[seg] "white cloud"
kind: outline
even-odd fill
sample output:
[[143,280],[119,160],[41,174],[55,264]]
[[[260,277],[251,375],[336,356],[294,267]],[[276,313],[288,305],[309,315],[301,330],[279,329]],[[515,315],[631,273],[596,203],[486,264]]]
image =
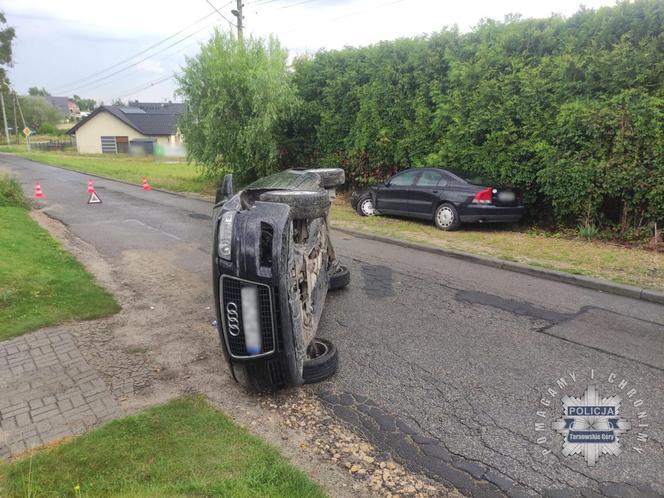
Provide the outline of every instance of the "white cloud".
[[137,66],[140,70],[151,75],[158,75],[166,73],[161,62],[157,60],[148,59],[139,63]]

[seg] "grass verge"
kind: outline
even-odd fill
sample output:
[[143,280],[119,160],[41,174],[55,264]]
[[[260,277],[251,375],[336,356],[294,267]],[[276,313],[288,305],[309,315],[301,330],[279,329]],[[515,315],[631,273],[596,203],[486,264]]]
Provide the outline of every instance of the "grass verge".
[[453,232],[443,232],[434,227],[431,223],[384,217],[361,217],[349,206],[339,201],[332,208],[331,225],[433,246],[461,251],[575,274],[594,277],[621,283],[660,290],[664,290],[664,254],[652,251],[625,248],[604,243],[553,237],[534,231],[514,232],[505,227],[482,225]]
[[30,152],[13,148],[5,147],[2,151],[10,152],[27,159],[92,174],[114,178],[140,185],[146,176],[151,186],[179,192],[194,192],[209,195],[214,194],[215,184],[201,176],[194,166],[185,162],[168,162],[150,157],[135,157],[119,155],[82,155],[77,153],[36,151]]
[[0,177],[0,340],[4,340],[38,328],[63,322],[67,320],[90,319],[110,315],[121,309],[113,296],[95,282],[94,277],[69,253],[31,218],[19,184],[8,177]]
[[[290,464],[272,447],[234,424],[223,414],[209,406],[202,397],[187,397],[127,418],[117,420],[52,449],[36,453],[19,461],[1,467],[0,495],[9,497],[36,496],[105,496],[126,496],[137,497],[172,496],[295,497],[325,497],[319,486]],[[80,492],[75,492],[75,486],[80,486]]]

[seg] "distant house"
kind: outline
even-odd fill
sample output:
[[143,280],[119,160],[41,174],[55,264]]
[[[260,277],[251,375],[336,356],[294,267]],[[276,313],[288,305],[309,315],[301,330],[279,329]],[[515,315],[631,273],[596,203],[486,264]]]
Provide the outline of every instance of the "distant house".
[[78,106],[75,101],[67,97],[49,96],[42,97],[53,106],[59,110],[64,118],[80,118],[81,112]]
[[131,147],[139,148],[148,153],[153,153],[155,145],[168,146],[177,146],[182,145],[182,139],[177,127],[177,123],[184,110],[184,104],[174,103],[148,103],[130,102],[128,106],[102,105],[76,124],[68,133],[75,136],[79,153],[93,154],[104,153],[127,153]]

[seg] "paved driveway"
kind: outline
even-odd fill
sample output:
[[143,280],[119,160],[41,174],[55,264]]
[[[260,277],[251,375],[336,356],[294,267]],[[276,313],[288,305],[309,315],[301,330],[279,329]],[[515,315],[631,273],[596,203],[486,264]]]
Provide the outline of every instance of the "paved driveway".
[[[335,233],[335,243],[342,258],[352,269],[351,287],[330,295],[320,326],[320,334],[338,343],[342,367],[333,379],[313,388],[337,415],[416,470],[423,470],[472,494],[558,494],[636,496],[664,493],[664,307],[421,252]],[[65,222],[73,232],[109,258],[135,248],[165,251],[184,242],[198,249],[183,256],[173,253],[172,264],[180,270],[191,270],[204,279],[201,269],[209,264],[210,223],[208,203],[103,180],[94,183],[105,204],[90,207],[85,204],[87,176],[3,155],[0,166],[9,167],[22,181],[29,196],[36,180],[40,180],[46,196],[41,204],[49,215]],[[623,398],[619,413],[631,421],[632,428],[620,436],[621,455],[601,455],[594,466],[589,466],[583,452],[565,457],[561,452],[563,436],[550,427],[563,413],[561,399],[582,397],[589,385],[596,385],[601,398],[619,395]]]

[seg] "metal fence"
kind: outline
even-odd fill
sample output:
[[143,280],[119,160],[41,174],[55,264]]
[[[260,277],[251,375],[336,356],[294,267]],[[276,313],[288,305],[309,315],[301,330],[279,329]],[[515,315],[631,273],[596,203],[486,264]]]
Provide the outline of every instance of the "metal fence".
[[76,149],[76,144],[75,139],[71,138],[67,140],[53,140],[34,142],[30,143],[31,149],[36,150],[59,151],[63,151],[72,149]]

